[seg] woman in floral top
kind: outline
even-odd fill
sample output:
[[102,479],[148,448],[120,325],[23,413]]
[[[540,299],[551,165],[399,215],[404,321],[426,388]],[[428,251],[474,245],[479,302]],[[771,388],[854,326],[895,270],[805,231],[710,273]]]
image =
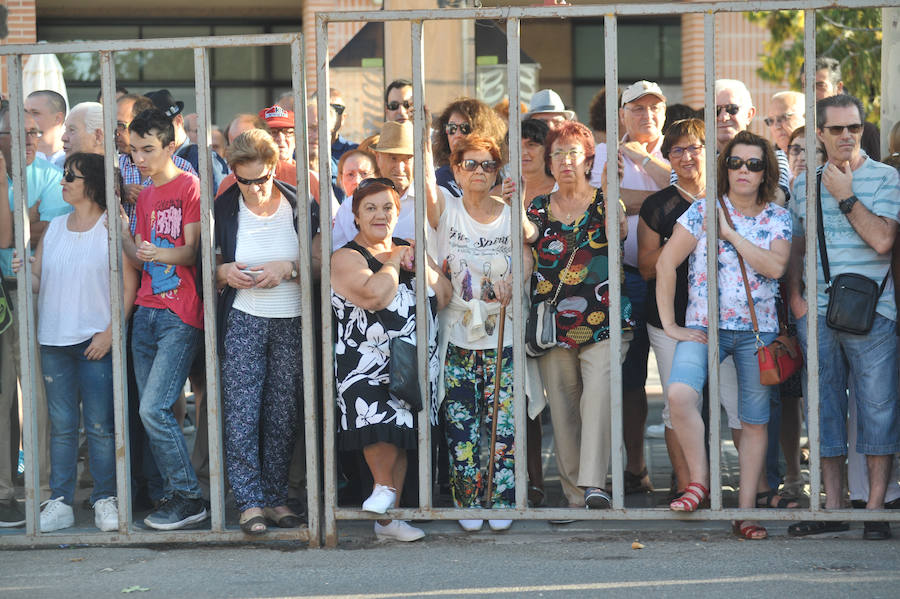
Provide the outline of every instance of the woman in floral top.
[[[770,396],[777,388],[761,386],[756,352],[757,345],[771,343],[777,334],[778,326],[775,304],[777,281],[785,272],[790,251],[791,221],[788,211],[772,202],[778,179],[778,167],[772,146],[761,137],[745,131],[738,134],[720,154],[717,173],[719,204],[716,208],[718,221],[719,357],[733,356],[737,371],[739,392],[739,415],[743,430],[739,449],[740,479],[739,507],[755,508],[757,484],[763,471],[766,451]],[[656,265],[658,306],[660,319],[666,334],[678,341],[668,386],[668,398],[673,426],[686,458],[692,481],[682,496],[672,501],[669,508],[678,511],[694,511],[708,498],[709,472],[704,440],[704,428],[699,409],[701,392],[707,376],[707,308],[706,199],[698,199],[680,218]],[[676,268],[689,256],[689,296],[684,328],[676,324],[674,306]],[[767,536],[766,529],[750,521],[736,521],[733,528],[735,534],[748,539],[761,539]],[[754,330],[737,254],[744,259],[759,326],[758,338]],[[727,207],[734,229],[725,220],[722,205]]]
[[[606,237],[606,218],[608,207],[601,192],[589,185],[595,147],[590,130],[581,123],[566,122],[550,131],[545,142],[545,160],[558,184],[558,190],[534,199],[522,224],[525,241],[533,245],[535,257],[535,272],[532,280],[533,302],[556,299],[557,346],[539,358],[539,366],[551,411],[558,464],[563,489],[570,507],[610,508],[610,498],[604,491],[611,450],[611,424],[609,378],[611,365],[623,361],[631,336],[630,330],[624,331],[620,356],[614,359],[610,357],[608,243]],[[627,329],[631,306],[626,296],[621,297],[623,328]],[[627,232],[623,207],[620,213],[620,233],[623,240]]]

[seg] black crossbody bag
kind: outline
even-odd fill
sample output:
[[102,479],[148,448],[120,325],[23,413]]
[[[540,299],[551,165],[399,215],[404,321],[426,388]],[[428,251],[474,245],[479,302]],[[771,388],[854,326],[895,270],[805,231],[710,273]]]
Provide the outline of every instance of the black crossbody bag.
[[832,329],[857,335],[865,335],[870,331],[873,325],[878,301],[884,290],[891,272],[890,266],[880,287],[876,282],[865,276],[853,273],[844,273],[837,275],[832,283],[825,240],[821,198],[821,172],[817,177],[817,202],[818,206],[817,223],[817,236],[828,297],[826,324]]

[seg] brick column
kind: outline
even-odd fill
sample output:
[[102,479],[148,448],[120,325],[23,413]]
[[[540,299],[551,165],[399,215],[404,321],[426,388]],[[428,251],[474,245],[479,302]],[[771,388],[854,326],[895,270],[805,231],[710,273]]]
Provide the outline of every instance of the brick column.
[[[0,0],[0,5],[4,6],[8,12],[7,21],[7,37],[1,40],[0,44],[34,43],[36,39],[36,19],[35,0]],[[0,89],[5,96],[7,92],[7,75],[6,62],[5,58],[0,61]]]

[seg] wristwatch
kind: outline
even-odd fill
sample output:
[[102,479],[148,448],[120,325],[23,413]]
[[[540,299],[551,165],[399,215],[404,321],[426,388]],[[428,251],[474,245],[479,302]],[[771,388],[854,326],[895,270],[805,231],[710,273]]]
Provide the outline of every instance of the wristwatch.
[[294,262],[293,261],[291,262],[292,268],[290,276],[290,280],[293,280],[298,278],[299,274]]
[[647,165],[651,160],[651,157],[652,156],[648,155],[647,155],[642,161],[641,165],[644,169]]
[[852,195],[845,199],[838,202],[839,209],[841,213],[845,215],[850,213],[852,209],[854,204],[860,200],[854,195]]

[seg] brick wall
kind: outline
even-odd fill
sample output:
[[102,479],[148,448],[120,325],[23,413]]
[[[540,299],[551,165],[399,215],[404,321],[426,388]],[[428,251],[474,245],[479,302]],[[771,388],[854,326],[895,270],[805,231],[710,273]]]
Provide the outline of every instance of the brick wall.
[[[0,44],[35,43],[36,39],[36,19],[35,0],[0,0],[0,5],[5,6],[8,11],[7,25],[8,29],[8,36],[0,41]],[[6,59],[1,59],[0,64],[0,89],[5,96],[7,92],[7,78]]]

